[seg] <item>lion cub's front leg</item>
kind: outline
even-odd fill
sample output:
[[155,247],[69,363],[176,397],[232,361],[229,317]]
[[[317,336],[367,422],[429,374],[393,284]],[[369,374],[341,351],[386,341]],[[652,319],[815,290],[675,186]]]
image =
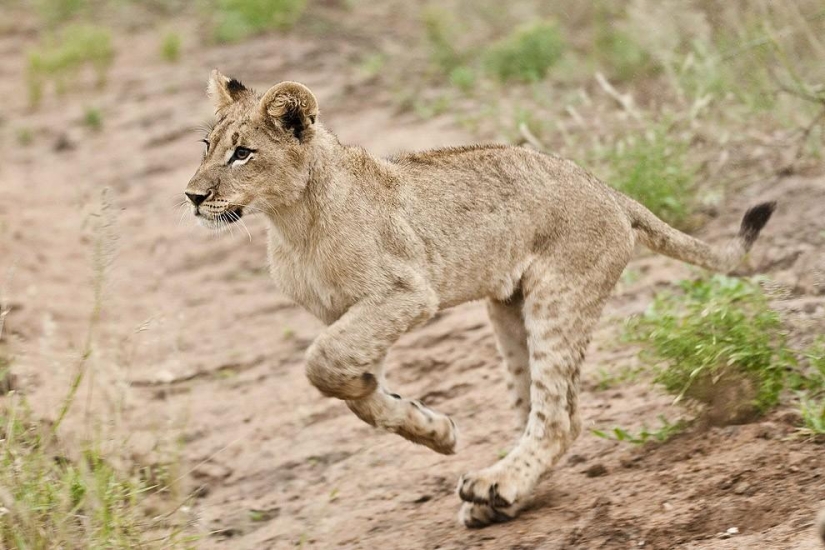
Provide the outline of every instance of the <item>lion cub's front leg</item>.
[[306,370],[309,381],[325,395],[345,400],[348,406],[359,418],[372,425],[400,435],[408,440],[425,445],[440,453],[449,454],[454,452],[457,437],[454,423],[446,416],[429,409],[418,401],[405,399],[383,387],[382,367],[384,359],[391,345],[408,329],[431,318],[438,309],[438,298],[428,286],[413,279],[396,284],[393,290],[379,296],[368,297],[358,302],[316,339],[308,351]]

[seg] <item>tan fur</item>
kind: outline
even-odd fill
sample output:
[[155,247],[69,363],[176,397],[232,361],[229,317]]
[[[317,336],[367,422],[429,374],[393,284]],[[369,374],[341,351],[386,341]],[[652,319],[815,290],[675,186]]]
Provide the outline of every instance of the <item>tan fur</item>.
[[[309,90],[297,83],[279,83],[261,97],[215,71],[209,82],[219,121],[208,137],[209,149],[187,189],[201,220],[216,228],[249,212],[260,212],[268,218],[271,274],[282,291],[329,325],[307,351],[306,376],[324,395],[341,398],[360,419],[445,454],[454,453],[457,437],[453,421],[418,402],[390,393],[381,371],[388,349],[403,333],[431,318],[439,310],[472,300],[487,299],[500,350],[507,365],[521,436],[513,451],[492,467],[462,476],[457,493],[464,502],[459,519],[469,527],[512,518],[523,505],[542,475],[562,456],[581,430],[578,408],[579,368],[594,326],[613,287],[630,258],[637,239],[656,250],[713,269],[726,270],[735,265],[752,240],[739,238],[720,250],[670,228],[637,203],[607,187],[571,161],[521,148],[498,145],[449,148],[379,160],[357,147],[344,146],[317,121],[317,102]],[[229,162],[237,146],[256,150],[244,164]]]

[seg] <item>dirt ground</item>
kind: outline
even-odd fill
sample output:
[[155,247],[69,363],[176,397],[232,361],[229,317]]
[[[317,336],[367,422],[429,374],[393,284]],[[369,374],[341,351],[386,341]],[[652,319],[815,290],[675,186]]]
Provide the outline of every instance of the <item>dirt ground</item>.
[[[103,318],[95,337],[92,382],[85,385],[66,437],[82,436],[84,413],[129,435],[129,449],[135,461],[150,463],[170,448],[181,454],[180,493],[198,492],[188,509],[202,548],[593,549],[815,549],[812,516],[825,499],[825,447],[793,437],[795,416],[782,407],[760,423],[689,431],[666,443],[639,447],[598,438],[586,431],[538,489],[534,503],[515,522],[472,532],[457,526],[455,484],[462,472],[492,464],[516,437],[492,333],[481,303],[445,311],[427,326],[404,337],[389,356],[389,378],[401,394],[420,398],[456,419],[462,438],[458,454],[447,458],[361,423],[339,402],[323,398],[303,377],[302,353],[323,325],[276,292],[266,272],[264,220],[249,218],[249,231],[217,236],[197,227],[177,205],[202,153],[197,126],[210,120],[211,107],[203,92],[208,71],[214,66],[260,89],[286,78],[307,83],[319,98],[323,120],[345,142],[358,143],[378,154],[474,141],[446,116],[423,121],[394,113],[387,91],[348,75],[345,42],[335,51],[295,37],[267,37],[224,48],[188,47],[183,65],[162,64],[156,53],[156,35],[139,33],[120,40],[117,60],[104,91],[86,87],[62,97],[48,96],[41,110],[29,112],[21,85],[23,49],[30,35],[25,25],[0,39],[3,157],[0,173],[0,283],[13,308],[6,323],[19,387],[39,414],[51,419],[67,387],[92,304],[92,249],[102,189],[107,188],[115,217],[116,251],[107,282]],[[774,198],[781,204],[743,272],[765,272],[790,290],[779,304],[800,338],[825,328],[825,179],[787,178],[756,183],[730,196],[721,213],[698,234],[716,243],[734,233],[745,207]],[[600,391],[597,373],[637,365],[637,349],[618,342],[622,318],[645,309],[656,291],[694,272],[685,265],[640,251],[607,308],[584,365],[582,412],[588,428],[653,426],[659,413],[674,419],[682,413],[644,377]],[[93,103],[103,111],[103,129],[96,133],[81,125],[84,108]],[[22,125],[33,129],[33,145],[18,146],[13,133]]]

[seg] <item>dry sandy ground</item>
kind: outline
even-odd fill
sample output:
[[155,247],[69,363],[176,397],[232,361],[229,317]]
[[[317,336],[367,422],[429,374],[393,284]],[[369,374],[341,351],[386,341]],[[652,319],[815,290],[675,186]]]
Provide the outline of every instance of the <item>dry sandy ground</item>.
[[[358,142],[377,154],[472,141],[445,118],[425,122],[394,114],[383,91],[357,79],[345,62],[346,44],[333,51],[293,38],[265,38],[229,48],[188,48],[179,66],[158,62],[156,34],[123,37],[108,86],[102,92],[85,87],[59,99],[50,95],[40,111],[27,113],[21,85],[21,47],[32,38],[24,29],[0,40],[0,91],[3,97],[0,223],[0,257],[4,289],[14,308],[7,322],[20,387],[40,414],[50,417],[65,392],[92,303],[91,254],[102,188],[110,188],[118,250],[108,278],[103,320],[96,334],[91,399],[86,386],[69,429],[82,436],[83,413],[128,434],[134,459],[147,464],[174,448],[183,454],[183,490],[200,489],[190,511],[205,548],[594,549],[599,548],[814,549],[811,517],[825,497],[825,447],[791,438],[794,418],[785,409],[756,424],[691,431],[667,443],[638,448],[584,434],[538,490],[535,502],[518,521],[474,532],[457,527],[454,487],[460,473],[490,464],[515,439],[491,329],[480,303],[445,312],[424,328],[404,337],[389,358],[390,379],[402,394],[419,398],[456,418],[463,438],[458,454],[446,458],[361,424],[342,403],[322,398],[303,377],[302,353],[322,324],[278,294],[266,276],[263,220],[249,219],[249,231],[217,236],[198,228],[176,208],[202,153],[195,127],[209,120],[211,112],[203,90],[208,70],[216,66],[259,87],[284,79],[302,80],[317,92],[325,121],[346,142]],[[731,236],[745,207],[760,200],[778,199],[782,204],[752,256],[752,270],[765,271],[793,290],[781,304],[802,336],[822,330],[825,317],[825,290],[821,282],[825,241],[825,179],[786,179],[751,186],[734,195],[700,235],[715,241]],[[635,365],[637,350],[616,341],[622,318],[645,309],[655,291],[693,272],[677,262],[640,253],[608,307],[585,364],[582,410],[588,426],[637,428],[664,413],[674,420],[680,413],[644,379],[599,392],[596,372]],[[80,124],[85,105],[101,107],[105,128],[97,134]],[[32,146],[18,146],[14,134],[22,126],[35,131]],[[735,526],[740,534],[725,538],[720,534]],[[183,446],[168,446],[180,433]]]

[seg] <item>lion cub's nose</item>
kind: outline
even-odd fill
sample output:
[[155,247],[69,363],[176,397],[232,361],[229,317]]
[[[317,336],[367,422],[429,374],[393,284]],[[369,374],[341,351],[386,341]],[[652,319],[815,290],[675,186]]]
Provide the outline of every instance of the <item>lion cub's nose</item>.
[[188,198],[195,206],[199,206],[202,203],[209,197],[209,193],[204,194],[196,193],[185,192],[185,194]]

